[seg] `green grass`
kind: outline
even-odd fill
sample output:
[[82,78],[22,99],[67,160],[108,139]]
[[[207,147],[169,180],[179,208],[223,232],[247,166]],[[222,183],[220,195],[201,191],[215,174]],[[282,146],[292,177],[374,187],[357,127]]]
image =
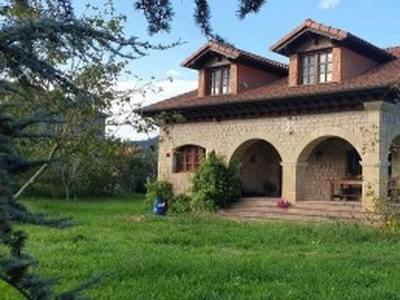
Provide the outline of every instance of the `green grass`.
[[[59,290],[74,286],[98,274],[104,274],[103,279],[86,292],[95,299],[342,299],[400,299],[400,241],[383,237],[375,229],[341,224],[303,224],[272,222],[243,222],[223,220],[213,215],[155,217],[143,211],[143,201],[132,199],[83,200],[66,202],[61,200],[25,200],[26,204],[33,209],[46,212],[53,216],[73,216],[78,225],[67,229],[57,229],[29,226],[23,226],[29,233],[28,251],[40,262],[35,271],[46,277],[60,278]],[[4,299],[15,299],[7,294]]]

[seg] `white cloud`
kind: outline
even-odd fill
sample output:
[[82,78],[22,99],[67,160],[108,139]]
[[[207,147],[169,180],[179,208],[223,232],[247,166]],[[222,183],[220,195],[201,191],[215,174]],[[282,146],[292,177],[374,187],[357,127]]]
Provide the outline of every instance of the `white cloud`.
[[[136,81],[127,81],[118,83],[117,89],[123,91],[132,90],[128,95],[130,99],[130,103],[126,103],[122,105],[114,105],[113,109],[114,116],[120,120],[122,120],[130,117],[132,110],[138,107],[138,105],[142,106],[146,106],[165,99],[196,89],[198,84],[197,80],[184,80],[175,80],[171,81],[167,80],[153,83],[149,85],[142,85]],[[131,125],[123,125],[119,126],[107,126],[107,130],[109,134],[123,139],[138,140],[146,139],[157,135],[157,132],[153,132],[148,134],[142,133],[138,133]]]
[[319,7],[323,9],[328,10],[333,8],[339,4],[340,0],[321,0],[319,4]]
[[181,75],[182,73],[180,71],[173,69],[168,70],[165,74],[168,76],[173,77],[177,77]]

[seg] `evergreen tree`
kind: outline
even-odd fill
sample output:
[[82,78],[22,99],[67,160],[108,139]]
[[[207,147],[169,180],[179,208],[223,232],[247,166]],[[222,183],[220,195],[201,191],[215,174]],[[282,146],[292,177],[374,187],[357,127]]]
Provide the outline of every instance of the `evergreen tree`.
[[[28,299],[76,299],[81,287],[74,291],[70,291],[56,296],[51,294],[54,281],[41,279],[31,273],[31,267],[35,260],[23,251],[27,237],[25,232],[14,229],[14,222],[23,222],[60,227],[70,225],[69,220],[50,220],[30,212],[14,198],[14,180],[15,176],[48,163],[46,159],[31,161],[24,158],[16,148],[16,144],[22,141],[30,141],[57,140],[57,133],[39,129],[48,128],[55,124],[63,123],[61,116],[67,111],[88,111],[101,109],[109,105],[110,91],[106,89],[107,79],[105,86],[88,86],[88,81],[82,80],[69,71],[68,67],[78,60],[84,65],[80,73],[92,71],[91,75],[106,76],[107,72],[102,69],[107,67],[114,68],[111,73],[116,74],[124,63],[117,59],[129,59],[143,55],[147,50],[160,48],[134,38],[125,38],[116,18],[107,22],[98,18],[76,18],[70,0],[45,0],[41,1],[11,0],[0,6],[1,23],[0,38],[0,70],[1,74],[0,85],[0,244],[9,251],[2,251],[0,258],[0,279],[7,283]],[[101,61],[98,52],[108,53],[108,62]]]
[[[142,11],[148,23],[148,32],[151,34],[157,33],[161,31],[165,31],[169,32],[171,28],[170,25],[174,16],[173,0],[137,0],[135,3],[135,9]],[[209,0],[193,0],[194,6],[193,18],[195,23],[201,30],[203,34],[210,38],[221,40],[220,36],[214,32],[211,23],[211,12],[209,2]],[[249,13],[257,13],[268,0],[238,0],[238,4],[237,15],[239,19],[244,19]],[[182,5],[181,3],[176,5]]]
[[[123,32],[123,16],[113,16],[107,20],[102,16],[76,18],[75,14],[70,0],[7,0],[0,4],[1,29],[0,34],[0,224],[0,246],[9,250],[0,252],[0,279],[7,283],[28,299],[78,299],[78,294],[85,284],[75,290],[56,295],[51,294],[54,281],[39,278],[32,273],[30,269],[35,260],[23,251],[27,237],[25,232],[13,229],[15,222],[23,222],[61,227],[70,225],[69,220],[50,220],[30,212],[16,199],[14,192],[15,176],[35,168],[41,168],[53,160],[53,155],[63,144],[63,139],[55,133],[39,129],[66,122],[59,116],[73,112],[94,112],[106,108],[115,95],[110,89],[110,85],[125,65],[127,60],[143,56],[149,49],[164,49],[160,46],[153,46],[134,37],[126,38]],[[137,10],[142,11],[148,21],[150,34],[169,30],[173,14],[173,7],[171,0],[139,0],[134,2]],[[207,37],[215,37],[210,21],[210,10],[207,0],[195,0],[195,21]],[[24,157],[24,147],[17,148],[16,144],[51,140],[56,142],[49,147],[48,155],[41,159],[31,160]],[[266,1],[248,0],[239,0],[238,18],[244,18],[248,13],[257,12]],[[69,67],[78,65],[74,73]]]

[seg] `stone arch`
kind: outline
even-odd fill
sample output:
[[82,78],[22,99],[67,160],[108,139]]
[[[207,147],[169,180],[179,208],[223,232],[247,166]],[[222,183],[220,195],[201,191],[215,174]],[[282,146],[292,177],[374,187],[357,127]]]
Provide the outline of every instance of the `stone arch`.
[[250,139],[242,143],[231,156],[231,159],[239,159],[241,163],[240,176],[242,187],[242,192],[243,196],[281,197],[282,181],[281,157],[276,148],[270,143],[262,139]]
[[335,127],[327,127],[325,128],[320,128],[301,140],[300,141],[292,154],[292,158],[291,161],[298,162],[305,162],[308,156],[314,147],[316,145],[325,139],[332,137],[336,137],[341,138],[346,141],[354,147],[362,157],[362,141],[354,132],[350,132],[341,128]]
[[228,147],[226,154],[229,161],[235,153],[242,145],[248,141],[255,140],[262,140],[268,143],[274,147],[284,161],[286,157],[287,157],[285,148],[283,147],[281,143],[278,139],[271,136],[265,137],[264,135],[260,134],[254,134],[251,136],[247,135],[247,136],[237,140]]
[[389,152],[393,146],[399,146],[400,148],[400,127],[399,130],[394,131],[390,132],[390,134],[385,145],[385,152]]
[[[321,131],[314,135],[314,139],[307,139],[308,144],[304,145],[302,151],[298,154],[296,162],[299,166],[303,166],[300,170],[298,180],[303,181],[299,185],[302,189],[299,194],[303,200],[326,200],[331,199],[336,196],[341,196],[349,200],[360,200],[362,193],[362,168],[361,166],[362,156],[353,143],[359,144],[358,140],[347,134],[340,134],[330,131],[329,134],[320,135]],[[350,183],[346,186],[344,182]]]
[[387,144],[386,150],[385,148],[387,154],[388,170],[388,179],[390,182],[389,188],[398,188],[400,184],[400,133],[398,133],[398,135],[392,137]]

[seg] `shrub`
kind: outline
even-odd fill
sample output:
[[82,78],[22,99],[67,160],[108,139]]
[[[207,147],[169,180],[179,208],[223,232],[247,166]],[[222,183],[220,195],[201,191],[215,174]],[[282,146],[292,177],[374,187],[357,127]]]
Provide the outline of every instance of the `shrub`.
[[374,213],[378,214],[378,219],[374,218],[371,220],[377,222],[382,232],[386,234],[398,236],[400,233],[400,188],[396,179],[389,183],[389,189],[386,197],[382,199],[378,197],[372,192],[367,193],[372,197],[374,204]]
[[182,193],[173,197],[173,198],[169,206],[170,211],[177,214],[190,213],[192,210],[192,198],[191,196],[187,194]]
[[200,212],[207,211],[211,212],[216,210],[218,208],[217,207],[214,200],[201,191],[196,193],[195,193],[192,198],[191,205],[191,211],[194,212]]
[[146,184],[146,193],[145,200],[149,207],[152,207],[153,203],[153,201],[157,198],[161,198],[165,200],[169,203],[172,202],[173,197],[173,193],[172,189],[173,187],[171,183],[165,180],[158,180]]
[[232,202],[236,200],[240,194],[240,181],[238,175],[239,165],[238,161],[233,161],[228,165],[225,164],[222,158],[216,155],[215,152],[211,152],[208,156],[195,172],[192,182],[193,202],[193,210],[213,210],[227,206]]

